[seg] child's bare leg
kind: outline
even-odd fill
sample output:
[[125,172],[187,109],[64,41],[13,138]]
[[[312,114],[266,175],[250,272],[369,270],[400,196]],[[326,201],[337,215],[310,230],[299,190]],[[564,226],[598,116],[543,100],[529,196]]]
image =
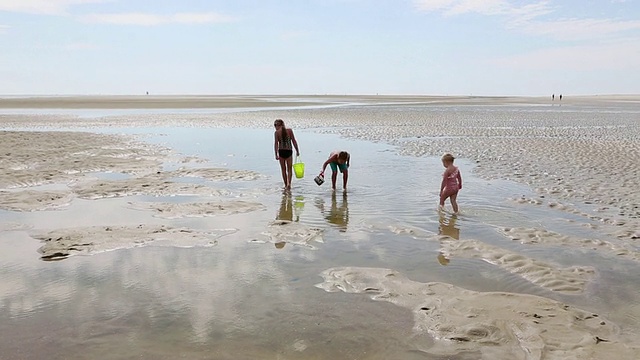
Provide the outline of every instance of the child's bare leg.
[[458,213],[457,195],[457,192],[450,196],[450,199],[454,213]]
[[292,157],[290,157],[286,159],[287,175],[287,181],[285,186],[290,189],[291,188],[292,174]]
[[332,172],[332,189],[335,190],[336,188],[337,172]]
[[344,170],[343,175],[343,189],[345,190],[347,189],[348,175],[348,170]]
[[286,163],[286,159],[281,158],[279,159],[281,170],[281,172],[283,180],[285,187],[287,186],[287,178]]
[[446,199],[447,199],[448,195],[443,191],[440,195],[440,199],[439,204],[440,208],[444,208]]

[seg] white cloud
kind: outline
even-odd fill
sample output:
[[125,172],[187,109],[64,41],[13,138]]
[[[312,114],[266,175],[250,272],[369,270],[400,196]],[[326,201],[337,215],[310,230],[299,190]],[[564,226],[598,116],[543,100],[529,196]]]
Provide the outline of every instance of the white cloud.
[[7,31],[10,27],[11,26],[5,25],[0,25],[0,34],[3,34],[7,32]]
[[488,15],[493,15],[508,14],[511,8],[511,6],[505,0],[457,0],[445,13],[449,15],[454,15],[468,13],[474,13],[472,12]]
[[439,12],[446,16],[451,16],[469,13],[485,15],[501,16],[504,20],[506,27],[526,34],[548,36],[553,37],[558,40],[588,40],[596,38],[605,38],[613,34],[640,29],[640,20],[620,20],[587,18],[583,19],[569,18],[554,20],[542,20],[541,17],[551,14],[556,10],[549,5],[549,1],[539,1],[520,6],[514,5],[510,0],[413,0],[417,10],[428,12]]
[[520,23],[516,25],[518,29],[526,33],[537,35],[547,35],[555,38],[559,40],[589,40],[599,38],[604,38],[611,34],[640,29],[640,20],[626,21],[619,21],[608,19],[562,19],[554,21],[532,22]]
[[143,13],[98,14],[91,14],[78,17],[82,22],[89,23],[99,23],[108,24],[129,25],[154,26],[174,23],[181,24],[198,24],[219,23],[232,22],[236,20],[232,17],[216,13],[210,12],[208,13],[179,13],[171,15],[162,15]]
[[427,12],[431,12],[443,10],[449,7],[457,1],[455,0],[414,0],[414,4],[419,10]]
[[640,63],[640,43],[634,39],[625,39],[627,40],[606,43],[560,47],[546,48],[523,54],[496,59],[493,63],[500,66],[524,70],[540,70],[563,69],[570,71],[619,70],[629,69],[635,71]]
[[110,0],[0,0],[0,11],[24,13],[51,15],[66,15],[70,6],[76,5],[106,2]]
[[509,1],[505,0],[414,0],[414,5],[418,10],[426,12],[441,12],[445,15],[451,16],[469,13],[476,13],[484,15],[504,15],[513,17],[519,19],[529,19],[549,13],[551,9],[548,4],[548,1],[541,1],[521,6],[512,5]]

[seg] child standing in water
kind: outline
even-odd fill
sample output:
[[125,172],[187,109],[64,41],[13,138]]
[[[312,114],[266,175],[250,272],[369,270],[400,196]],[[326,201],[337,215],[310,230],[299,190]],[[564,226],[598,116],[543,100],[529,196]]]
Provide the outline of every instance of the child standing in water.
[[324,163],[320,175],[324,176],[324,172],[327,166],[330,165],[332,170],[332,189],[335,191],[336,187],[337,174],[338,168],[343,175],[343,190],[345,193],[347,189],[348,173],[348,169],[350,165],[350,154],[345,151],[333,151],[330,155],[328,159]]
[[296,156],[299,156],[299,151],[297,142],[294,135],[293,130],[285,127],[284,121],[280,119],[276,119],[274,123],[275,130],[274,135],[274,148],[276,160],[279,160],[282,176],[286,190],[291,190],[292,170],[292,157],[293,151],[292,144],[296,151]]
[[455,158],[451,154],[447,153],[443,155],[442,160],[443,165],[446,169],[443,175],[443,179],[441,184],[440,197],[440,209],[443,209],[447,198],[449,198],[453,209],[454,213],[458,213],[457,197],[458,191],[462,189],[462,179],[458,167],[454,166],[454,162]]

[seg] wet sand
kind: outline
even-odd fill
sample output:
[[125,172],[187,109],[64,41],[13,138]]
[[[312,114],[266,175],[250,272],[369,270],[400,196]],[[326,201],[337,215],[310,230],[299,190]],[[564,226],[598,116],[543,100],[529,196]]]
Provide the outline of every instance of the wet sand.
[[[157,245],[176,247],[227,249],[231,241],[239,250],[265,246],[301,257],[290,265],[308,267],[326,280],[317,286],[329,292],[362,293],[398,306],[396,317],[408,310],[414,318],[406,330],[399,327],[391,338],[410,330],[412,339],[393,349],[414,349],[401,357],[509,359],[599,359],[607,354],[623,360],[640,357],[638,338],[640,310],[632,306],[639,294],[630,293],[615,299],[617,309],[604,308],[592,297],[612,274],[637,270],[640,211],[638,148],[640,107],[634,97],[564,98],[561,105],[548,99],[494,98],[337,97],[330,99],[345,106],[217,114],[124,115],[95,119],[60,115],[0,115],[0,162],[4,171],[0,176],[0,207],[8,214],[58,212],[80,206],[97,209],[115,205],[124,217],[99,227],[94,220],[74,218],[74,226],[46,224],[42,221],[3,221],[2,229],[15,237],[27,234],[34,242],[43,241],[33,258],[62,259],[83,254],[106,257],[105,251]],[[279,177],[259,166],[243,169],[241,159],[227,157],[241,150],[226,148],[218,159],[200,159],[198,154],[179,154],[169,145],[143,141],[145,137],[105,133],[104,129],[167,126],[198,129],[239,127],[271,133],[270,121],[278,116],[300,131],[394,145],[394,150],[420,164],[420,159],[450,151],[459,157],[471,185],[464,190],[472,201],[484,201],[484,205],[464,204],[457,225],[449,215],[438,215],[413,203],[404,211],[402,202],[354,174],[350,199],[317,197],[311,209],[319,216],[305,222],[301,209],[309,213],[310,201],[296,198],[322,189],[305,183],[289,196],[274,188],[264,188],[265,182],[277,184]],[[458,266],[473,266],[472,274],[491,269],[484,287],[462,277],[449,278],[410,267],[420,243],[431,255],[432,264],[464,273]],[[331,352],[305,329],[292,338],[285,353],[292,358],[344,356],[349,352]],[[423,183],[437,183],[441,168],[416,170],[423,179],[398,179],[396,184],[417,189],[415,199],[435,199]],[[360,243],[363,250],[329,259],[324,255],[333,245],[345,250]],[[266,198],[278,197],[277,219],[265,222]],[[494,198],[512,214],[490,215],[488,198]],[[321,162],[323,149],[302,149],[310,164]],[[500,281],[491,279],[518,279],[513,291],[495,291]],[[82,98],[73,104],[50,99],[45,107],[74,107],[86,102]],[[380,336],[362,329],[343,330],[346,336]],[[307,293],[286,280],[272,280],[275,286]],[[518,186],[501,187],[497,179],[523,185],[520,195],[512,193]],[[345,235],[355,244],[335,245]],[[433,228],[422,226],[426,220],[441,224]],[[380,316],[378,305],[363,305]],[[381,170],[358,170],[373,177]],[[594,264],[580,256],[601,257]],[[388,186],[392,186],[394,175],[385,174]],[[212,222],[188,222],[192,219],[211,218]],[[370,154],[369,165],[382,155]],[[378,251],[375,261],[364,254]],[[360,301],[345,294],[344,302]],[[121,174],[122,178],[103,178],[109,174]],[[267,297],[278,290],[262,289]],[[271,353],[254,343],[257,352]],[[182,100],[175,100],[171,108],[179,108]],[[534,214],[545,214],[540,224]],[[250,324],[239,327],[250,334]],[[632,314],[629,323],[621,320],[628,314]],[[375,199],[386,203],[376,208]],[[227,161],[241,168],[228,168]],[[389,239],[400,247],[394,250]]]

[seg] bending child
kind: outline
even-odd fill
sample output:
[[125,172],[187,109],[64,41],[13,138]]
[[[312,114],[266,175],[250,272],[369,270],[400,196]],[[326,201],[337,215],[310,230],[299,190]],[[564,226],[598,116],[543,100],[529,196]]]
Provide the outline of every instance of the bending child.
[[348,169],[350,165],[350,154],[345,151],[333,151],[330,155],[328,159],[324,163],[320,175],[324,176],[324,172],[327,166],[330,165],[332,170],[332,189],[335,190],[336,188],[337,170],[338,172],[338,168],[343,175],[343,192],[347,190],[348,173]]
[[440,209],[443,209],[447,198],[449,197],[454,213],[458,213],[457,195],[458,191],[462,189],[462,180],[459,168],[453,165],[455,158],[450,154],[448,153],[443,155],[442,160],[443,165],[446,169],[443,174],[443,179],[441,184],[440,197],[440,204],[439,202]]

